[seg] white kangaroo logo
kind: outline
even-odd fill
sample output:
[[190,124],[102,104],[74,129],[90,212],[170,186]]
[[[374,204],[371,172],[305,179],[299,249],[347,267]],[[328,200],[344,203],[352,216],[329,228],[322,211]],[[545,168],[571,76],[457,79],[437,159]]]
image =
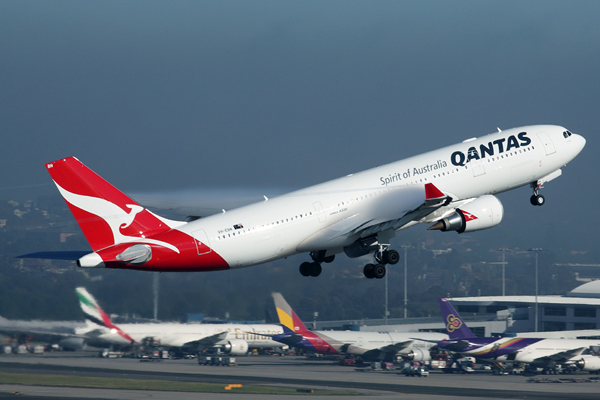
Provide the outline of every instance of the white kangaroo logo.
[[103,219],[109,226],[113,235],[113,243],[138,242],[154,244],[168,248],[180,254],[179,249],[171,244],[161,241],[140,237],[126,236],[121,233],[119,228],[125,229],[132,224],[137,214],[145,209],[138,205],[126,205],[132,210],[128,213],[115,204],[107,200],[100,198],[72,193],[63,188],[55,182],[58,189],[65,200],[77,207],[87,212],[95,215]]

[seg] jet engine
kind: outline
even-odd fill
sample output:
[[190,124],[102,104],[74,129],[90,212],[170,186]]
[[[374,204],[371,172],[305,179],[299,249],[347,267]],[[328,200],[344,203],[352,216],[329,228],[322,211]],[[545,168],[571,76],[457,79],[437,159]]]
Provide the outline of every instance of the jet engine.
[[593,355],[583,355],[581,359],[575,362],[577,366],[581,371],[586,371],[595,372],[600,371],[600,357]]
[[468,232],[486,229],[496,226],[502,221],[503,215],[503,207],[500,201],[494,195],[486,195],[478,198],[456,210],[448,216],[440,220],[428,229],[430,230],[453,231],[460,233]]
[[223,351],[227,354],[238,355],[247,355],[249,347],[247,342],[245,340],[237,339],[232,339],[227,342],[223,347]]
[[409,352],[404,354],[400,354],[404,361],[430,361],[431,357],[430,353],[428,349],[415,348],[410,351]]
[[72,351],[79,350],[83,349],[85,344],[85,339],[83,338],[71,337],[70,338],[66,338],[59,341],[59,346],[64,349],[62,350],[68,351]]

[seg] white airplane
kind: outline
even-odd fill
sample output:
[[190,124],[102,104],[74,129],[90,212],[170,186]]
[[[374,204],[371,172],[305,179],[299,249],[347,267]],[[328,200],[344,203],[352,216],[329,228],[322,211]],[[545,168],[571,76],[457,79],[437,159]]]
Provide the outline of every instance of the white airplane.
[[0,317],[0,333],[16,337],[17,341],[11,339],[11,346],[32,339],[54,343],[67,350],[79,350],[89,346],[104,348],[112,346],[123,347],[141,343],[151,338],[153,342],[165,347],[182,349],[184,352],[195,353],[206,348],[218,348],[227,354],[244,355],[250,348],[273,349],[287,348],[287,345],[272,340],[269,336],[283,333],[282,326],[275,324],[189,324],[167,323],[132,323],[116,325],[102,309],[92,295],[82,286],[75,290],[86,318],[85,322],[73,321],[33,321],[11,320]]
[[195,353],[207,348],[217,347],[225,353],[235,355],[246,355],[251,348],[263,348],[276,349],[287,348],[287,345],[272,340],[268,335],[280,334],[284,331],[281,326],[274,324],[190,324],[168,323],[131,323],[115,325],[93,297],[84,287],[76,288],[81,307],[88,320],[98,328],[97,341],[102,341],[115,345],[125,346],[144,342],[150,338],[153,342],[169,348],[179,348],[188,353]]
[[494,194],[526,185],[532,186],[531,204],[540,206],[546,201],[539,191],[543,184],[561,175],[561,168],[575,158],[585,146],[585,139],[560,126],[534,125],[501,131],[355,174],[228,211],[187,222],[169,220],[155,215],[118,190],[73,157],[58,160],[45,165],[92,247],[92,252],[33,253],[21,257],[72,259],[82,268],[114,268],[157,271],[209,271],[252,266],[301,253],[309,253],[312,261],[302,263],[299,270],[303,276],[319,276],[322,263],[332,262],[336,254],[344,253],[353,259],[374,252],[375,263],[366,265],[363,272],[367,278],[382,278],[386,272],[385,264],[396,264],[400,258],[398,252],[390,248],[390,240],[396,232],[419,223],[434,224],[429,228],[462,233],[490,228],[499,224],[503,216],[503,206]]
[[438,299],[449,339],[437,342],[439,349],[454,352],[466,357],[473,357],[487,362],[518,363],[525,363],[544,368],[547,373],[557,373],[557,365],[596,373],[600,371],[600,358],[598,354],[600,347],[600,339],[562,339],[535,337],[531,334],[521,336],[500,338],[492,337],[476,337],[467,326],[458,313],[446,299]]
[[[282,334],[272,335],[273,340],[310,352],[333,355],[353,355],[359,357],[364,361],[394,361],[395,356],[400,356],[406,361],[431,361],[431,348],[436,346],[437,342],[446,340],[449,335],[433,332],[367,332],[345,331],[309,331],[280,293],[273,293],[277,313],[284,332]],[[416,334],[425,340],[413,339]]]

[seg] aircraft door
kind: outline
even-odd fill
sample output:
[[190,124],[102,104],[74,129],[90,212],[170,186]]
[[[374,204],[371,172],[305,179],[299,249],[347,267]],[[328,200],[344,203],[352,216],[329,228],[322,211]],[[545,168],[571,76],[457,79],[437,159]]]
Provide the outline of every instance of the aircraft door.
[[201,229],[192,232],[193,237],[194,237],[198,255],[209,254],[212,250],[210,246],[209,240],[205,231]]
[[471,167],[474,177],[485,175],[486,171],[483,162],[483,160],[474,160],[469,163]]
[[321,203],[317,201],[318,202],[314,202],[313,205],[316,211],[318,216],[319,222],[325,222],[326,220],[326,214]]
[[540,140],[541,140],[544,146],[546,153],[546,155],[550,155],[555,153],[556,152],[555,147],[551,139],[547,133],[545,132],[541,132],[537,133],[537,135]]

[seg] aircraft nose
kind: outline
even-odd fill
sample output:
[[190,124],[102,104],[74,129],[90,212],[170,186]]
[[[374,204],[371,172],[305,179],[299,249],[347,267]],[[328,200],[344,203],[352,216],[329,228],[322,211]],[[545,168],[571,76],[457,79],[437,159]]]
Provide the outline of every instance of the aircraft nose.
[[575,136],[576,140],[575,139],[575,144],[577,148],[577,154],[579,154],[585,146],[586,144],[586,140],[583,136],[575,134],[572,136]]

